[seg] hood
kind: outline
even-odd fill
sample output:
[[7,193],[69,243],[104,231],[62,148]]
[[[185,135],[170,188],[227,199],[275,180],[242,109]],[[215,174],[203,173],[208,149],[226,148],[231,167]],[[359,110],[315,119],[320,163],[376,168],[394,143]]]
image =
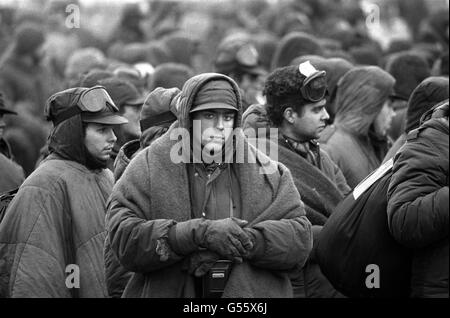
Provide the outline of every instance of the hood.
[[449,134],[449,100],[448,98],[443,101],[436,104],[423,114],[420,120],[420,125],[421,129],[430,128],[436,129],[447,135]]
[[215,73],[204,73],[193,77],[186,82],[180,94],[178,105],[178,119],[179,127],[185,128],[189,130],[191,126],[192,119],[191,121],[190,111],[193,105],[193,103],[197,94],[202,87],[202,86],[211,81],[216,80],[224,80],[230,83],[236,96],[238,112],[235,122],[235,128],[241,127],[242,115],[242,101],[240,91],[238,86],[232,79],[227,76],[221,74]]
[[367,136],[370,127],[381,110],[384,103],[392,92],[395,83],[395,79],[391,75],[380,68],[375,66],[366,66],[362,67],[356,67],[346,73],[339,81],[337,85],[336,100],[336,108],[335,125],[357,135]]
[[52,129],[48,142],[48,147],[50,154],[54,153],[65,160],[69,160],[74,161],[92,170],[101,169],[106,168],[106,163],[102,162],[91,155],[88,151],[84,143],[84,131],[80,113],[62,122]]
[[78,114],[62,122],[51,130],[49,138],[48,147],[50,153],[55,153],[64,159],[75,161],[85,166],[87,162],[86,155],[87,150],[84,145],[84,136],[81,115]]
[[408,106],[406,116],[406,121],[405,132],[407,133],[414,129],[418,128],[420,124],[420,117],[438,103],[449,98],[449,79],[445,77],[429,77],[420,83],[414,90],[408,102]]
[[[192,109],[193,103],[200,89],[207,83],[214,80],[224,80],[230,83],[236,97],[238,110],[235,119],[234,128],[241,128],[242,114],[242,101],[239,88],[233,80],[227,76],[216,73],[204,73],[193,77],[186,82],[180,94],[177,110],[178,120],[175,125],[186,130],[191,131],[192,121],[190,111]],[[225,144],[225,149],[232,149],[232,151],[225,150],[221,155],[226,154],[225,162],[229,162],[234,154],[238,140],[234,138],[228,138]],[[242,129],[239,130],[233,135],[238,138],[243,134]],[[196,154],[196,150],[191,153],[194,157]],[[189,161],[189,158],[185,159]],[[191,147],[192,149],[192,142]]]

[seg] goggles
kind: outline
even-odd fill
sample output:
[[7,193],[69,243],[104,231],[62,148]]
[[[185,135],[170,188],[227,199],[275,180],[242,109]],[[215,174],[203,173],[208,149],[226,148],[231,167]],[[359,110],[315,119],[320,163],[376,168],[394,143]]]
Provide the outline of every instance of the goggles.
[[112,113],[119,112],[119,110],[109,95],[104,87],[100,86],[95,86],[85,90],[81,93],[77,102],[75,106],[70,107],[62,112],[56,116],[54,123],[55,126],[67,119],[83,112],[90,113]]
[[306,77],[300,89],[303,98],[314,103],[320,101],[325,98],[327,91],[326,72],[315,69],[313,65],[308,61],[300,64],[298,69],[301,74]]

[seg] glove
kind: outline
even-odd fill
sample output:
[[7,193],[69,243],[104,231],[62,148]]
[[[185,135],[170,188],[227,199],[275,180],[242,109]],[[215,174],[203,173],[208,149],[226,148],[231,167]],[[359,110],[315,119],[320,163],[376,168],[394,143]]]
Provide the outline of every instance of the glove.
[[247,233],[241,228],[249,222],[235,218],[226,218],[226,219],[211,221],[206,230],[200,245],[214,252],[227,259],[237,261],[237,262],[242,261],[242,256],[246,254],[248,250],[252,250],[253,246],[251,239]]
[[188,273],[197,277],[204,276],[220,258],[218,254],[207,250],[203,250],[194,253],[190,255],[188,262]]
[[170,228],[168,234],[168,241],[171,248],[176,254],[181,255],[188,255],[198,250],[200,244],[203,240],[204,234],[207,228],[211,222],[211,220],[197,218],[182,222],[177,223]]

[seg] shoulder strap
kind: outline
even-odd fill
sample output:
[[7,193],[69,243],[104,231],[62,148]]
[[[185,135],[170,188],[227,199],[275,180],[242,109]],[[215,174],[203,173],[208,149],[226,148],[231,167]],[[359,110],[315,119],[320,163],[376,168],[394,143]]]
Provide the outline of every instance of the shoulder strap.
[[392,170],[394,160],[391,158],[383,164],[377,169],[375,170],[364,179],[354,188],[353,192],[353,196],[356,201],[361,194],[362,194],[387,173]]

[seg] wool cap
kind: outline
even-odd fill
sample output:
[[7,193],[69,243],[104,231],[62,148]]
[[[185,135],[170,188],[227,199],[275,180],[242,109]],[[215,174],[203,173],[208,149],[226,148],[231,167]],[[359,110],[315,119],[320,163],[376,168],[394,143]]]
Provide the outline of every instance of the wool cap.
[[199,91],[195,97],[192,108],[190,112],[194,112],[209,109],[228,109],[238,111],[237,104],[238,103],[233,89],[230,83],[224,80],[214,80],[206,83]]

